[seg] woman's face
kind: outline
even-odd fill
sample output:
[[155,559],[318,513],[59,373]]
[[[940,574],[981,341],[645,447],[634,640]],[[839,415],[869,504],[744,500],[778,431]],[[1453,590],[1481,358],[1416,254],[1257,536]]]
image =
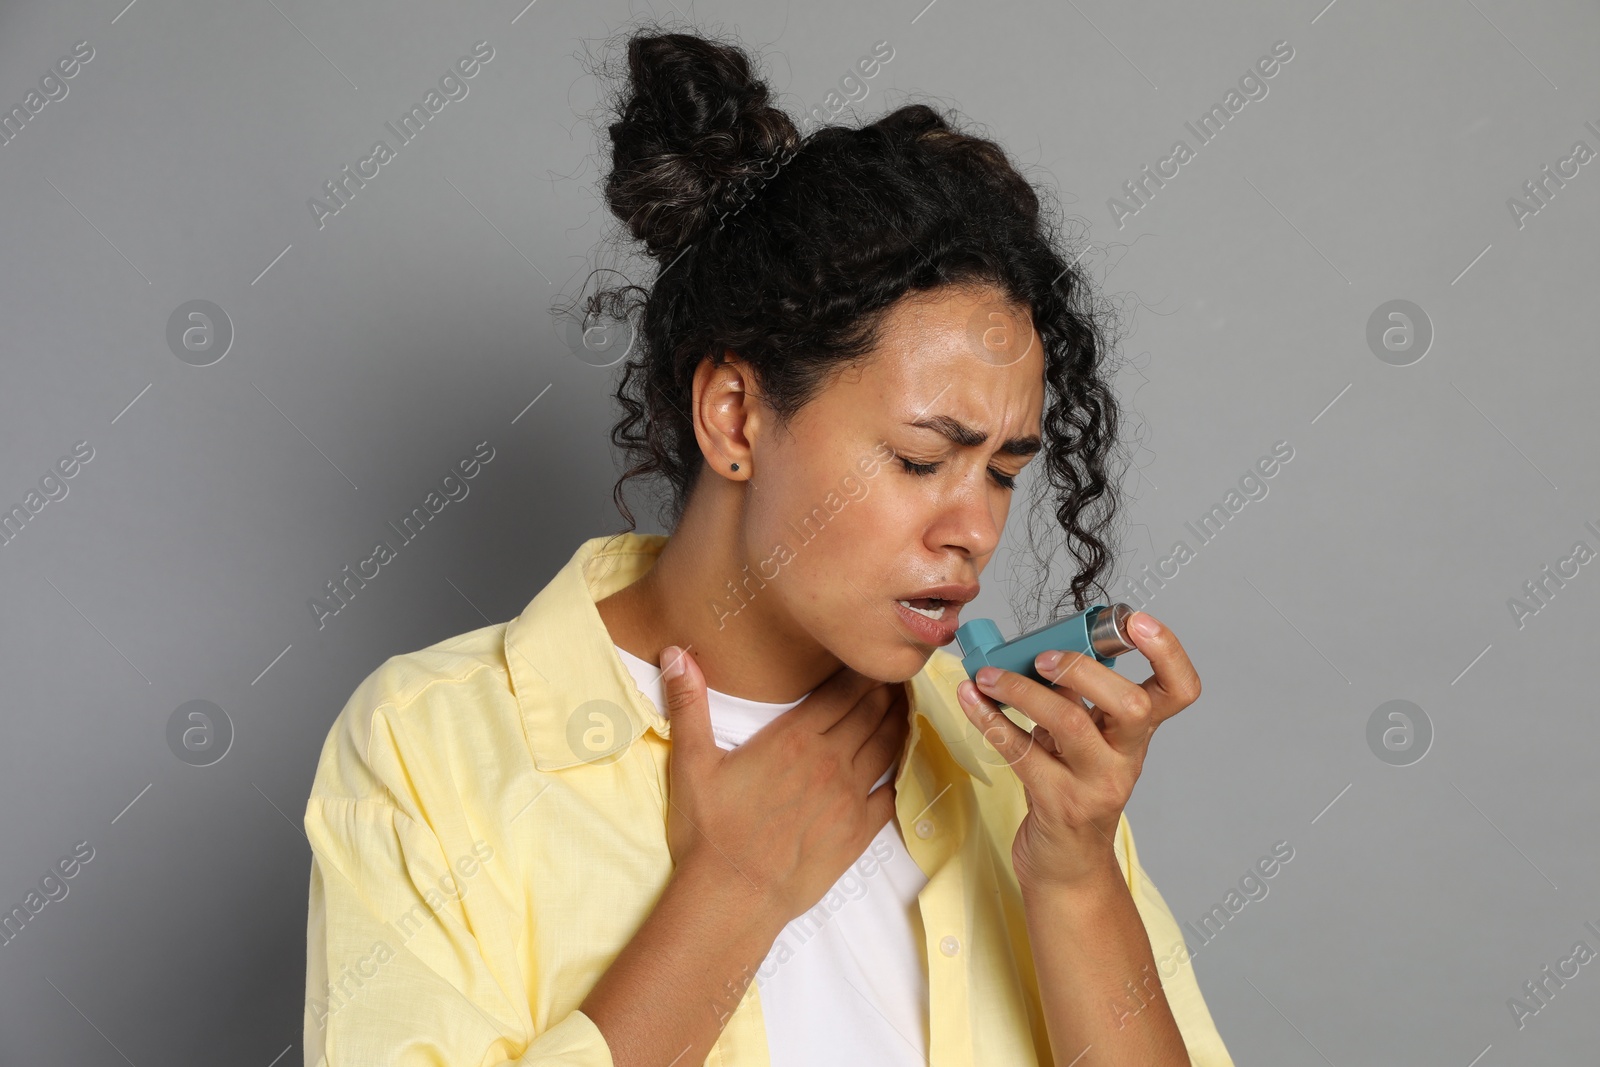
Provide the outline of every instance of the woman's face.
[[[745,598],[774,598],[756,617],[789,624],[860,673],[886,681],[907,679],[921,669],[935,647],[951,643],[961,602],[976,595],[980,576],[998,545],[1012,501],[1012,483],[1039,448],[1044,392],[1044,349],[1025,310],[1005,304],[996,289],[944,290],[910,296],[890,310],[879,347],[864,361],[841,373],[782,430],[766,418],[751,438],[750,479],[743,525],[744,550],[764,584],[748,581]],[[942,621],[930,621],[900,603],[947,585]]]

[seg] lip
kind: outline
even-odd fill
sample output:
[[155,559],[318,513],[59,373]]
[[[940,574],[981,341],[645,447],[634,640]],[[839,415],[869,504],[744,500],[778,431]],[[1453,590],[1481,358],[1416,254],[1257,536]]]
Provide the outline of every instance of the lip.
[[[942,646],[951,643],[960,624],[959,614],[962,607],[977,595],[978,585],[947,584],[926,588],[909,596],[895,599],[894,608],[904,627],[922,641],[933,646]],[[913,600],[922,597],[936,597],[947,602],[943,619],[933,620],[901,605],[898,600]]]
[[980,587],[976,584],[945,583],[945,584],[927,587],[898,599],[912,600],[925,597],[942,599],[960,605],[970,601],[978,595]]
[[947,605],[945,615],[941,620],[931,619],[907,608],[895,601],[894,608],[903,627],[925,643],[941,647],[951,642],[959,625],[959,611],[960,605],[952,603]]

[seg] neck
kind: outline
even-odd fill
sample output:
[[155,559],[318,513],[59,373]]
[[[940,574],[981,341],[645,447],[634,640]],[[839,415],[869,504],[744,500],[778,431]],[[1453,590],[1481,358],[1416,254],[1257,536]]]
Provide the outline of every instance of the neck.
[[696,494],[650,570],[637,581],[596,603],[614,644],[659,667],[661,648],[672,643],[688,649],[704,675],[709,689],[755,701],[781,703],[796,701],[814,689],[841,666],[839,659],[820,645],[789,616],[775,585],[785,579],[781,571],[773,581],[763,578],[745,551],[739,535],[742,486],[722,479],[709,479],[711,492]]

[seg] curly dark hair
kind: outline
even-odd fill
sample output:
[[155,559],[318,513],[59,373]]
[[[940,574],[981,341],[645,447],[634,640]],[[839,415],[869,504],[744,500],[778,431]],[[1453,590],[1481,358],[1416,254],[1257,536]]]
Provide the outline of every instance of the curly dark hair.
[[[1056,218],[996,142],[959,130],[954,117],[921,103],[907,104],[862,127],[825,124],[802,136],[737,44],[650,28],[627,37],[627,77],[608,102],[611,168],[603,183],[607,205],[656,263],[653,284],[605,288],[583,301],[585,322],[627,323],[634,340],[614,395],[623,413],[610,435],[629,462],[612,495],[631,531],[636,523],[621,494],[626,481],[648,475],[663,475],[671,488],[666,527],[675,529],[705,463],[689,419],[694,371],[704,358],[720,363],[729,348],[748,363],[780,425],[816,396],[836,372],[872,352],[886,310],[907,294],[947,287],[992,286],[1029,316],[1044,342],[1046,399],[1042,428],[1044,477],[1033,478],[1035,504],[1045,495],[1079,569],[1048,615],[1086,608],[1115,560],[1108,533],[1119,508],[1119,486],[1107,469],[1118,444],[1119,407],[1109,382],[1107,317],[1092,300],[1085,272],[1059,248]],[[1028,529],[1040,589],[1047,584],[1053,548],[1040,552],[1030,506]]]

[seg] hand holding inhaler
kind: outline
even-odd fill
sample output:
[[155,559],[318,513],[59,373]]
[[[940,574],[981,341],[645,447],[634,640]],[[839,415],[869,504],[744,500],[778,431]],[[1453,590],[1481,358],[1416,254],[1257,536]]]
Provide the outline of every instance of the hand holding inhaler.
[[[1156,727],[1194,702],[1202,691],[1197,672],[1174,634],[1150,616],[1120,603],[1092,607],[1005,642],[992,619],[974,619],[957,629],[965,667],[972,679],[957,686],[957,695],[968,718],[1013,770],[1023,785],[1029,808],[1016,833],[1011,855],[1019,882],[1026,892],[1077,888],[1122,875],[1111,844]],[[1154,672],[1144,683],[1135,683],[1111,670],[1118,655],[1137,650],[1151,663]],[[1018,726],[998,709],[1012,706],[1035,724],[1031,731]]]

